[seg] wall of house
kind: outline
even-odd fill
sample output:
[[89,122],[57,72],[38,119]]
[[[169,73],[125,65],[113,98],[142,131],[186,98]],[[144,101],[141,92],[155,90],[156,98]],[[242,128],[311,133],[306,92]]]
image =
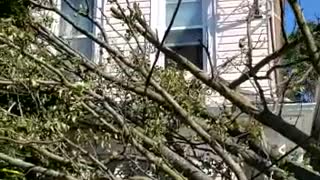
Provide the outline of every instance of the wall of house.
[[[253,0],[213,0],[214,6],[214,17],[212,21],[214,29],[213,39],[212,40],[214,45],[211,59],[216,66],[216,71],[226,80],[231,81],[240,76],[246,69],[247,58],[245,53],[247,46],[240,48],[239,43],[243,38],[245,43],[247,42],[248,36],[246,19],[249,12],[249,7],[251,7]],[[272,23],[271,18],[274,7],[272,3],[273,0],[260,0],[260,5],[261,17],[254,19],[251,23],[249,33],[253,43],[253,60],[252,64],[254,65],[274,50],[272,44],[273,37],[270,24]],[[104,21],[109,40],[111,44],[118,47],[122,50],[129,50],[131,45],[136,49],[136,44],[134,39],[130,39],[130,46],[126,41],[124,37],[126,33],[126,26],[119,21],[112,17],[110,9],[112,6],[110,2],[104,1],[107,20]],[[148,23],[152,23],[156,17],[151,17],[152,14],[157,14],[150,11],[156,11],[155,7],[151,7],[152,4],[158,4],[149,0],[129,0],[130,4],[134,2],[138,3],[145,18]],[[274,81],[270,81],[268,78],[264,80],[258,80],[265,92],[266,96],[271,97],[271,95],[274,91]],[[257,90],[252,80],[246,82],[241,85],[241,89],[251,94],[255,94]],[[213,92],[209,99],[208,104],[212,101],[221,102],[224,100]],[[263,77],[270,66],[266,66],[257,74]],[[123,7],[127,6],[127,0],[117,0]],[[139,43],[144,44],[143,37],[138,37]],[[274,79],[273,73],[270,78]],[[206,66],[210,66],[208,62]],[[114,70],[114,68],[109,69]]]
[[[122,37],[120,36],[124,36],[126,33],[127,26],[126,26],[118,20],[115,18],[111,16],[111,12],[110,8],[112,7],[116,7],[116,5],[111,3],[107,1],[105,1],[105,7],[106,17],[109,19],[103,22],[106,29],[110,43],[124,49],[129,48],[127,44],[126,45],[126,40]],[[151,9],[150,0],[130,0],[130,6],[134,5],[132,4],[136,2],[139,6],[141,10],[146,21],[146,22],[150,23],[150,13]],[[128,5],[126,0],[118,0],[120,6],[124,8],[125,10]],[[135,43],[134,38],[130,41],[133,45]],[[141,43],[143,43],[143,40],[140,36],[139,41]]]
[[[219,74],[225,79],[231,81],[240,76],[247,68],[248,58],[246,57],[248,37],[249,34],[252,40],[253,48],[253,56],[252,65],[256,64],[266,56],[272,52],[271,45],[270,17],[272,9],[271,2],[264,0],[259,1],[261,16],[253,19],[249,26],[247,20],[249,12],[249,6],[250,8],[254,0],[217,0],[216,9],[216,63]],[[256,87],[252,80],[246,82],[241,85],[241,89],[251,94],[256,94]],[[266,96],[270,96],[272,92],[272,82],[266,79],[264,80],[258,80],[265,92]],[[258,76],[264,76],[269,67],[265,66],[258,74]],[[243,48],[239,47],[239,43],[244,41],[245,46]],[[250,27],[250,32],[247,31],[247,27]]]
[[[146,48],[145,47],[144,39],[140,36],[136,38],[131,38],[128,42],[127,35],[127,31],[128,27],[123,23],[117,19],[112,16],[111,7],[117,7],[117,5],[106,0],[104,0],[103,10],[104,14],[102,18],[103,20],[103,25],[107,34],[109,43],[114,47],[117,47],[121,51],[122,51],[129,56],[131,51],[137,51],[138,49],[137,45],[139,44],[142,48]],[[130,5],[132,8],[133,3],[137,3],[139,6],[146,21],[146,22],[150,22],[150,13],[151,9],[150,0],[129,0]],[[111,73],[117,71],[116,65],[108,61],[103,61],[102,63],[108,63],[106,70]],[[125,9],[127,9],[128,4],[126,0],[118,0],[119,5]],[[102,52],[102,59],[107,59],[108,55],[106,52]],[[125,12],[128,13],[128,11]]]

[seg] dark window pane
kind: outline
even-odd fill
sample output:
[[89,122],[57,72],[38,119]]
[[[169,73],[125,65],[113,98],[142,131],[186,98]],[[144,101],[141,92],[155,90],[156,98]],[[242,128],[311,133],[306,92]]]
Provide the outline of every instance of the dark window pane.
[[197,44],[202,41],[202,29],[186,29],[184,30],[171,30],[169,33],[165,43],[170,45],[189,44]]
[[[171,47],[172,49],[181,55],[185,57],[194,64],[201,69],[203,69],[203,64],[202,47],[199,45],[192,45],[188,46],[179,46]],[[173,61],[166,57],[166,67],[170,66],[174,66],[178,68],[179,69],[183,68],[178,66],[173,62]]]

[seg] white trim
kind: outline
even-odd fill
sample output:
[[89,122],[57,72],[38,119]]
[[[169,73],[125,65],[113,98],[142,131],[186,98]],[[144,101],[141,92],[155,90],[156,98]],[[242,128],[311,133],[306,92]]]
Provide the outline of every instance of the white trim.
[[69,39],[82,38],[86,38],[86,36],[82,34],[78,35],[72,36],[62,36],[60,35],[58,36],[64,39]]
[[[60,26],[61,17],[57,14],[53,12],[52,11],[52,16],[54,20],[53,19],[53,23],[51,27],[53,32],[56,36],[59,36]],[[55,3],[57,8],[60,9],[61,9],[61,0],[55,0],[54,3]]]
[[[207,8],[211,8],[208,5],[208,1],[204,0],[202,3],[201,11],[202,13],[202,42],[204,46],[208,47],[209,43],[209,39],[208,26],[209,22],[208,21],[209,14],[208,13]],[[202,48],[202,69],[207,72],[208,56],[206,53],[205,49]]]
[[166,46],[170,47],[171,46],[189,46],[200,45],[200,43],[196,42],[191,42],[189,43],[166,43]]
[[203,33],[204,36],[203,41],[204,45],[206,45],[208,49],[210,56],[209,58],[204,49],[203,52],[203,70],[209,72],[210,72],[215,69],[211,69],[210,63],[209,61],[210,59],[213,66],[213,68],[215,68],[216,60],[216,46],[217,48],[216,41],[216,35],[217,37],[216,30],[216,24],[217,20],[216,11],[216,0],[203,0],[202,9],[203,7],[203,26],[204,24]]
[[[277,44],[275,30],[275,21],[274,17],[276,13],[275,14],[274,3],[272,0],[267,0],[265,5],[266,7],[266,18],[267,22],[268,38],[268,44],[269,51],[268,53],[270,54],[277,50],[278,49]],[[271,83],[270,83],[272,87],[271,88],[271,89],[273,91],[269,92],[275,94],[277,90],[277,78],[275,70],[271,75]],[[269,20],[270,17],[271,23]],[[281,3],[283,2],[279,2],[277,3]],[[276,61],[271,61],[274,62]]]
[[217,51],[218,43],[217,38],[218,40],[217,29],[217,21],[218,23],[217,15],[217,11],[218,5],[217,0],[212,0],[210,5],[211,13],[210,15],[213,22],[209,23],[211,24],[210,31],[211,34],[209,42],[211,43],[209,50],[211,50],[211,58],[214,70],[216,69],[218,58]]
[[[97,20],[101,19],[100,24],[103,27],[102,13],[100,12],[104,12],[104,0],[95,0],[94,5],[94,13],[93,18]],[[92,58],[93,62],[97,63],[101,63],[102,59],[101,48],[97,43],[93,42]],[[93,25],[93,34],[94,34],[96,38],[97,36],[98,38],[102,37],[101,32],[97,26]],[[100,9],[102,10],[99,10]]]
[[[165,9],[165,3],[160,2],[165,0],[150,0],[151,11],[150,18],[150,25],[152,30],[157,33],[159,40],[161,41],[164,35],[165,27],[165,18],[166,16],[165,11],[160,11],[164,9]],[[160,53],[158,60],[156,64],[156,65],[161,67],[165,67],[165,58],[163,53]],[[152,48],[152,52],[150,52],[150,63],[153,64],[155,60],[156,50],[155,48]]]
[[206,26],[202,25],[196,25],[192,26],[183,26],[173,27],[170,29],[174,31],[175,30],[187,30],[191,29],[189,30],[196,29],[202,29]]

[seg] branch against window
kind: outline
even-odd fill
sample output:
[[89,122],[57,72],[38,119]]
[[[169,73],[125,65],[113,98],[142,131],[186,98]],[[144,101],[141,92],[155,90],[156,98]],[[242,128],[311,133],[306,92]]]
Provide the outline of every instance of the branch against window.
[[[185,57],[200,68],[203,69],[203,52],[201,44],[203,40],[203,29],[204,27],[202,19],[203,19],[202,14],[202,0],[183,0],[180,7],[179,11],[175,19],[175,21],[168,36],[166,40],[166,45],[170,47],[178,53]],[[171,19],[175,8],[177,3],[177,0],[166,0],[166,27]],[[170,59],[166,57],[165,60],[165,66],[175,66]]]
[[[80,14],[88,15],[89,17],[93,17],[94,9],[94,0],[61,0],[61,10],[65,15],[69,16],[74,23],[89,32],[93,34],[93,22],[89,19]],[[62,19],[61,18],[60,25],[59,35],[63,37],[69,44],[72,48],[78,51],[87,57],[87,58],[92,59],[93,55],[93,43],[90,39],[83,35],[79,32],[70,24]]]

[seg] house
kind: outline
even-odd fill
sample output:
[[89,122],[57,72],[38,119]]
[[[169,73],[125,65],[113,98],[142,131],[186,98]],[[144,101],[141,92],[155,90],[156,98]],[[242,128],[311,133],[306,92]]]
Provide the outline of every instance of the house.
[[[269,54],[281,47],[281,20],[280,1],[274,0],[182,0],[180,7],[170,32],[166,38],[165,44],[186,57],[201,69],[208,72],[213,72],[219,74],[223,78],[229,81],[233,80],[240,76],[247,68],[248,58],[246,57],[248,37],[250,35],[253,49],[252,56],[252,65],[254,65]],[[89,13],[88,16],[93,17],[96,22],[101,24],[107,35],[109,43],[117,47],[122,50],[129,50],[129,45],[136,46],[135,39],[125,40],[127,27],[118,20],[112,17],[110,8],[116,5],[111,1],[103,0],[93,0],[89,1],[83,0],[58,0],[57,3],[62,12],[68,16],[77,24],[89,32],[101,37],[100,30],[89,20],[79,15],[75,16],[75,9],[81,8]],[[129,0],[130,5],[137,2],[146,21],[157,34],[161,40],[169,24],[178,1],[176,0]],[[57,18],[54,28],[56,33],[68,41],[70,45],[95,62],[106,63],[103,59],[106,59],[107,54],[102,52],[97,44],[95,44],[83,35],[75,30],[69,23]],[[268,79],[258,80],[268,97],[272,97],[275,92],[276,74],[272,73]],[[148,44],[147,45],[142,37],[138,38],[139,43],[144,44],[144,48],[150,57],[151,63],[153,63],[156,51]],[[256,88],[253,82],[247,81],[240,86],[247,93],[256,94]],[[161,53],[156,65],[163,67],[170,65],[170,61]],[[247,20],[249,13],[249,9],[253,9],[253,18],[248,25]],[[117,1],[123,8],[127,6],[127,0],[119,0]],[[258,73],[258,76],[265,76],[268,66],[267,66]],[[218,95],[209,100],[222,102]],[[251,29],[247,32],[247,25]],[[109,68],[110,72],[115,68]],[[276,63],[272,62],[269,67]]]

